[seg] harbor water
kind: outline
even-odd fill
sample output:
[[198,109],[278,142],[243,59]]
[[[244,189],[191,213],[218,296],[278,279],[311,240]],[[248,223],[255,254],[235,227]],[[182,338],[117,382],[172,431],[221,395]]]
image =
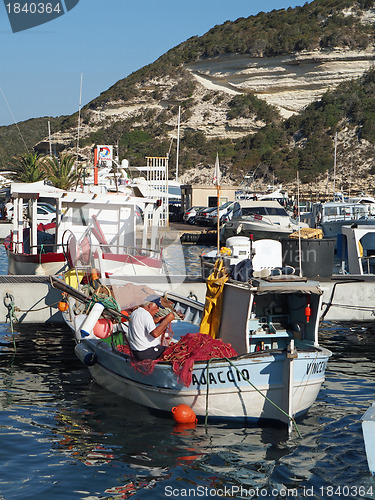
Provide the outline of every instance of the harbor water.
[[[375,398],[375,324],[341,324],[323,323],[320,329],[320,342],[334,353],[328,364],[326,381],[312,409],[297,422],[301,437],[294,433],[289,438],[286,429],[270,427],[235,427],[226,423],[205,425],[200,423],[194,428],[177,428],[171,418],[163,418],[136,404],[116,396],[93,383],[87,370],[74,355],[74,343],[70,331],[64,327],[15,325],[13,333],[9,324],[0,324],[0,428],[1,436],[0,459],[0,498],[8,500],[102,499],[231,498],[239,499],[268,498],[295,498],[340,499],[375,498],[375,480],[368,471],[360,419]],[[188,266],[192,274],[197,274],[200,247],[185,247]],[[6,275],[6,255],[0,250],[0,272]]]

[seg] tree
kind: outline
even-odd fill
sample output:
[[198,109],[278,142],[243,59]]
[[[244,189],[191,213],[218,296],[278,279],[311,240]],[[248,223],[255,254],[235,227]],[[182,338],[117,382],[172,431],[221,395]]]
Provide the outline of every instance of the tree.
[[12,179],[21,182],[36,182],[45,179],[46,174],[43,165],[43,157],[37,153],[28,153],[26,154],[17,156],[11,161],[9,165],[9,169],[13,172],[11,175]]
[[74,187],[78,179],[78,174],[74,167],[75,160],[75,156],[71,154],[66,154],[59,157],[49,157],[45,159],[44,166],[47,179],[56,187],[64,190],[68,190]]

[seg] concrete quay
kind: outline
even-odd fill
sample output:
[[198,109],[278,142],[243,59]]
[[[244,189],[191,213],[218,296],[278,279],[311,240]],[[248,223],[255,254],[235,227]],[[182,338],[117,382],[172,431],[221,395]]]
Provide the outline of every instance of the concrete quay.
[[[9,306],[15,306],[15,315],[20,323],[62,323],[63,320],[57,306],[62,296],[60,291],[52,287],[48,276],[0,276],[0,323],[9,322]],[[375,276],[344,276],[338,275],[331,278],[320,279],[319,284],[323,293],[323,305],[320,313],[322,321],[355,322],[369,322],[375,320]],[[199,302],[205,302],[206,284],[202,279],[190,279],[186,277],[180,278],[177,286],[173,287],[173,291],[185,297],[193,295]]]

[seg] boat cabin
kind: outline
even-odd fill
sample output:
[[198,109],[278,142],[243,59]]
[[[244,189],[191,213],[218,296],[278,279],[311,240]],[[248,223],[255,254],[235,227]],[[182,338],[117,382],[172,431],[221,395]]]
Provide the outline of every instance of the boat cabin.
[[[347,254],[348,274],[355,274],[366,275],[375,274],[375,225],[362,225],[354,226],[342,226],[343,242],[342,256]],[[341,267],[345,267],[344,261]]]
[[297,347],[304,345],[314,346],[318,345],[318,322],[322,293],[318,286],[318,283],[294,276],[271,276],[266,279],[253,280],[253,286],[249,287],[248,283],[229,282],[224,285],[222,319],[219,333],[219,337],[225,342],[229,342],[236,351],[240,354],[286,349],[293,338]]
[[289,217],[289,215],[285,209],[276,201],[245,201],[239,201],[242,213],[241,217],[248,217],[259,216],[260,220],[263,217],[275,216],[280,217]]
[[[42,274],[54,274],[63,270],[66,265],[66,256],[72,260],[81,260],[80,264],[89,263],[85,256],[89,252],[90,256],[97,252],[115,253],[124,248],[134,248],[138,245],[147,246],[148,226],[152,226],[150,232],[150,249],[155,249],[159,243],[157,229],[160,208],[155,210],[155,203],[152,199],[138,198],[123,194],[99,194],[64,191],[40,182],[36,183],[12,183],[11,188],[11,196],[14,202],[13,230],[7,247],[8,251],[9,270],[10,274],[34,274],[36,267],[46,264],[47,268],[38,272]],[[39,224],[37,214],[38,198],[47,197],[54,201],[55,208],[54,223],[49,225]],[[41,236],[49,234],[47,246]],[[25,212],[24,206],[25,202],[29,206]],[[144,208],[141,216],[140,203]],[[77,262],[68,262],[74,267]],[[22,254],[22,262],[18,257]],[[48,259],[44,258],[48,253]]]

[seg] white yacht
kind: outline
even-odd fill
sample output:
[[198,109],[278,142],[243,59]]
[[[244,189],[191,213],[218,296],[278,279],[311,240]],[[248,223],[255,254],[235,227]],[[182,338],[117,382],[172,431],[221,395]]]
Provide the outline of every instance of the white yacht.
[[269,201],[262,200],[258,201],[240,201],[242,215],[233,219],[225,224],[222,229],[221,238],[223,240],[233,236],[246,236],[253,235],[254,240],[263,239],[278,239],[285,237],[301,228],[308,227],[307,223],[300,223],[295,219],[289,216],[286,210],[276,201]]

